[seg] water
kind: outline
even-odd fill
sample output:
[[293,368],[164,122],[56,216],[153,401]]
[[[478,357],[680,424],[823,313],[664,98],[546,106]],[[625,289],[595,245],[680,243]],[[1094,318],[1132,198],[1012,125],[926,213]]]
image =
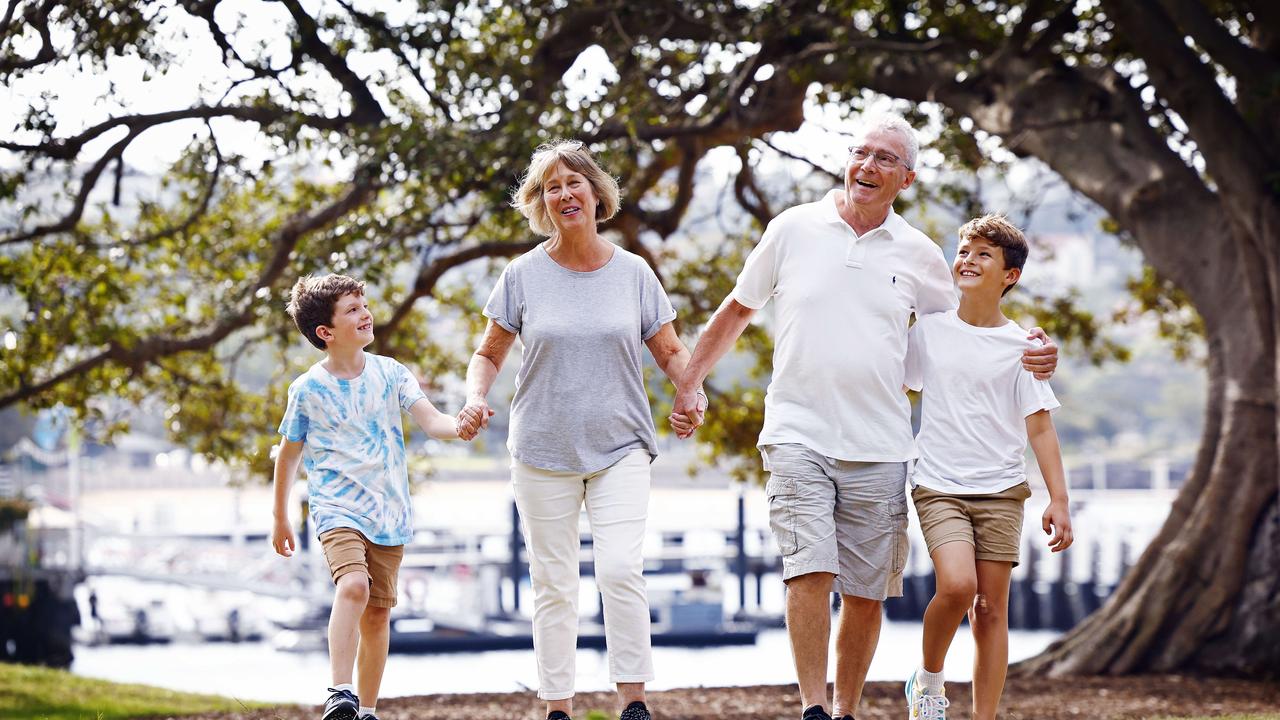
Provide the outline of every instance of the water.
[[[303,653],[277,651],[266,643],[209,643],[144,646],[80,646],[71,670],[78,675],[259,701],[316,704],[323,700],[330,675],[327,655],[321,652]],[[530,649],[446,655],[390,655],[382,685],[382,697],[450,693],[530,691],[538,686],[534,655]],[[781,629],[762,631],[755,645],[712,648],[653,648],[657,679],[648,688],[655,690],[694,686],[734,686],[795,683],[787,632]],[[868,680],[902,680],[919,662],[921,624],[885,622]],[[581,650],[577,656],[577,689],[582,692],[609,689],[607,660],[603,651]],[[973,641],[966,628],[961,627],[948,657],[948,680],[967,681],[971,676]],[[1053,631],[1013,631],[1010,638],[1010,662],[1037,655],[1059,635]]]

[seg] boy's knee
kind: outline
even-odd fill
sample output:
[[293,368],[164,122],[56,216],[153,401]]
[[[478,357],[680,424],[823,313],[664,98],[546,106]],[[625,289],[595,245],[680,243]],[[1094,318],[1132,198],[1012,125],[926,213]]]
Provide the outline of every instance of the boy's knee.
[[362,618],[363,622],[373,625],[380,625],[389,623],[390,617],[390,608],[369,605],[365,608]]
[[985,594],[978,594],[974,597],[970,612],[970,620],[976,632],[986,629],[998,629],[1004,626],[1007,621],[1007,614],[1006,609],[997,605]]
[[938,580],[935,595],[941,600],[949,604],[966,606],[973,602],[977,591],[977,579],[969,575],[951,578]]
[[361,604],[367,604],[370,595],[369,578],[364,572],[351,572],[340,577],[337,582],[337,593],[341,599]]

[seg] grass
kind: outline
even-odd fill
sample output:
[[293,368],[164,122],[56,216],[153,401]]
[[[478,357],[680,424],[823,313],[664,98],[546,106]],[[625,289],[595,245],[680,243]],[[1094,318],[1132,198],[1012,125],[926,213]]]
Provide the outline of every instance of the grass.
[[75,676],[65,671],[29,666],[0,663],[0,718],[7,720],[113,720],[156,715],[169,716],[262,707],[261,703],[242,703],[230,698],[185,693],[138,685],[129,685]]

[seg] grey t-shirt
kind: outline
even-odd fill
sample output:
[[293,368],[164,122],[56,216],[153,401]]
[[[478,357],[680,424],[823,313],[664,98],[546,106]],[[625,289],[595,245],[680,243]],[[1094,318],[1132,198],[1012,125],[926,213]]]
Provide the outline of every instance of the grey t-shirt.
[[642,345],[677,315],[652,269],[637,255],[617,247],[607,264],[591,272],[578,272],[562,267],[549,256],[543,243],[509,263],[484,307],[484,315],[521,338],[524,350],[510,416],[509,450],[516,460],[544,470],[591,473],[611,466],[633,449],[643,448],[656,458],[655,428],[643,380]]

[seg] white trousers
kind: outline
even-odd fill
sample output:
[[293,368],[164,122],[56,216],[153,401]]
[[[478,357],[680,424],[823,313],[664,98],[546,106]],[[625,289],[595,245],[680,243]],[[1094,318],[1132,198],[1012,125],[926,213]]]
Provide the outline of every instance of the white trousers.
[[534,597],[533,636],[540,681],[539,698],[546,700],[568,699],[574,695],[575,660],[578,626],[579,562],[579,515],[584,501],[593,541],[595,578],[602,596],[610,681],[617,684],[653,681],[649,610],[643,571],[642,551],[650,488],[650,457],[646,450],[634,450],[609,468],[590,474],[543,470],[513,460],[512,470],[515,498],[522,520]]

